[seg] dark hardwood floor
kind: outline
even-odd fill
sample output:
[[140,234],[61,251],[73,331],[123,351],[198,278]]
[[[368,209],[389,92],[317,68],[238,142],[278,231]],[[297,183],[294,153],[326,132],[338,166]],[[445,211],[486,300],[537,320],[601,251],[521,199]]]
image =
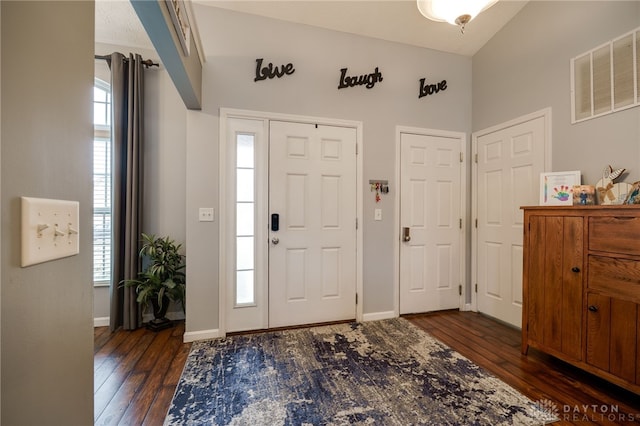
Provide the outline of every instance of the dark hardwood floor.
[[153,332],[143,328],[133,331],[118,331],[112,334],[107,327],[94,328],[94,425],[144,425],[153,426],[162,425],[179,379],[191,345],[183,343],[184,322],[176,322],[175,327],[157,332]]
[[[411,322],[512,386],[534,401],[546,401],[557,408],[561,421],[553,425],[575,425],[598,424],[607,425],[640,423],[640,396],[619,388],[547,355],[530,348],[528,357],[520,354],[520,331],[477,313],[452,311],[435,313],[405,316]],[[154,426],[162,424],[191,345],[182,343],[184,324],[179,321],[174,328],[157,332],[142,329],[131,332],[121,331],[112,334],[106,327],[95,328],[95,425],[145,425]]]
[[448,311],[428,314],[406,316],[407,319],[461,354],[492,373],[534,401],[539,402],[548,401],[556,407],[561,421],[553,425],[579,425],[592,424],[620,425],[640,423],[640,396],[622,389],[534,349],[529,349],[527,357],[521,354],[521,332],[481,314],[467,312]]

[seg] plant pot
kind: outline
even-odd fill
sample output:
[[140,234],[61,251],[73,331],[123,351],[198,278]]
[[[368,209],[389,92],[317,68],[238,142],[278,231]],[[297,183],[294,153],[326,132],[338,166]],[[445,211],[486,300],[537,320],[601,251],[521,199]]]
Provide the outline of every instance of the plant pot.
[[151,302],[153,311],[154,319],[148,322],[146,326],[149,330],[157,331],[172,327],[172,322],[166,318],[166,314],[169,306],[169,297],[165,295],[162,299],[162,306],[160,306],[156,297],[151,298]]
[[168,296],[164,295],[162,299],[162,306],[159,306],[158,302],[157,297],[153,297],[150,299],[152,304],[154,319],[164,319],[166,315],[169,305],[170,300]]

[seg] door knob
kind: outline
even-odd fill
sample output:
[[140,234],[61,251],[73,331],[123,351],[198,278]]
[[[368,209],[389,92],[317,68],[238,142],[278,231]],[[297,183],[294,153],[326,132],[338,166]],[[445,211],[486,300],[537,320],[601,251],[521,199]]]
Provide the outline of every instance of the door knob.
[[272,239],[272,243],[275,245],[277,245],[279,242],[279,238],[277,237],[273,237]]

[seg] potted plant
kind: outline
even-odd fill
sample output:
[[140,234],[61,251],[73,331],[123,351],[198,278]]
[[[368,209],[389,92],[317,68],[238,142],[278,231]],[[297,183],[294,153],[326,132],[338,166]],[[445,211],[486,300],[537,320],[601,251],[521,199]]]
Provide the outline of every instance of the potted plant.
[[154,319],[147,324],[147,328],[158,330],[172,326],[171,321],[165,317],[170,301],[179,302],[185,311],[185,270],[184,256],[179,252],[182,246],[169,237],[158,237],[141,233],[143,244],[139,254],[143,262],[143,271],[139,273],[137,279],[125,280],[125,285],[130,287],[134,286],[137,294],[137,302],[145,306],[151,305],[153,309]]

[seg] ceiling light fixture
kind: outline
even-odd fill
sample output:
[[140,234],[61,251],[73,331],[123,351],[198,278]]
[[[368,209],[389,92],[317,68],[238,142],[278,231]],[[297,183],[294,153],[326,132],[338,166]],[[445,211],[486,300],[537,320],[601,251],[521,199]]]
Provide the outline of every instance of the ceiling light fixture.
[[499,0],[417,0],[417,6],[422,15],[429,19],[440,22],[447,22],[451,24],[460,26],[462,34],[464,33],[465,25],[478,15],[481,12],[487,9]]

